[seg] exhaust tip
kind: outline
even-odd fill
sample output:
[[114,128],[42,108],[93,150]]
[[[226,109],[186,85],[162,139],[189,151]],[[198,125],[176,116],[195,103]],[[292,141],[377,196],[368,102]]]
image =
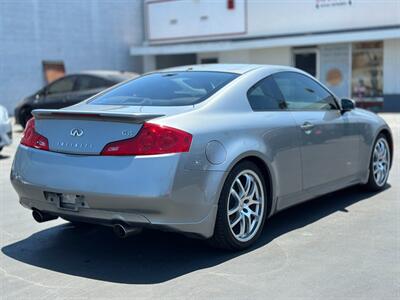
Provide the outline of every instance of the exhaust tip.
[[32,213],[32,215],[35,221],[39,223],[42,223],[43,221],[43,216],[39,211],[35,210],[33,210]]
[[57,219],[59,217],[51,215],[46,213],[44,213],[36,209],[32,211],[32,216],[36,222],[41,223],[48,221]]
[[125,238],[127,235],[127,233],[124,227],[120,224],[117,224],[113,226],[113,230],[115,235],[120,238]]
[[120,224],[115,224],[113,227],[114,234],[118,237],[121,238],[125,238],[131,235],[134,235],[140,233],[142,230],[142,228],[138,227],[132,227],[128,225]]

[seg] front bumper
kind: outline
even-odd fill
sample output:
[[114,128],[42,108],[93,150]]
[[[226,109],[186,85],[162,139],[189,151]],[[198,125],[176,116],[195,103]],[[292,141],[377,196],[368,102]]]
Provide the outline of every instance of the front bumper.
[[[11,173],[11,181],[20,198],[21,204],[30,209],[38,209],[62,217],[109,225],[121,222],[138,226],[147,226],[158,227],[195,234],[206,238],[212,236],[221,184],[225,177],[225,173],[218,171],[197,171],[185,169],[182,157],[186,154],[126,157],[72,155],[43,151],[25,147],[21,145],[17,151]],[[59,204],[59,200],[53,201],[47,197],[48,193],[80,195],[83,199],[71,207],[67,209]]]
[[12,142],[12,127],[10,119],[9,121],[2,123],[0,123],[0,147],[3,147],[11,144]]

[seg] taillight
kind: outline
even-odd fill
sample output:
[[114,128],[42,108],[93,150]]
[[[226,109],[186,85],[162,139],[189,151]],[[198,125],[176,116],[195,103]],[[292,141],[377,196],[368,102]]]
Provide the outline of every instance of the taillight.
[[192,139],[192,135],[181,130],[165,126],[149,123],[144,123],[138,134],[133,138],[118,141],[107,144],[102,151],[100,155],[112,155],[116,156],[129,155],[148,155],[163,154],[185,152],[189,151]]
[[34,118],[31,118],[27,123],[20,143],[25,146],[42,150],[44,150],[48,151],[49,147],[47,138],[39,134],[35,131],[35,122]]

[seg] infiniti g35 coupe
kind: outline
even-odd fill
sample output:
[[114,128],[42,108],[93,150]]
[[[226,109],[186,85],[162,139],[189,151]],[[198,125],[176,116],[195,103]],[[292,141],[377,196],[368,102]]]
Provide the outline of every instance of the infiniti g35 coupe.
[[74,106],[59,110],[34,110],[33,117],[28,123],[13,163],[11,179],[23,206],[32,210],[36,221],[43,222],[60,217],[73,222],[93,223],[112,226],[118,236],[123,237],[147,227],[177,231],[206,239],[213,245],[228,249],[243,249],[251,245],[260,235],[266,218],[285,208],[324,194],[359,183],[373,190],[384,189],[388,177],[393,155],[393,145],[391,131],[387,124],[376,114],[356,108],[352,100],[338,98],[324,86],[306,73],[291,67],[257,65],[201,65],[174,68],[147,74],[112,88]]

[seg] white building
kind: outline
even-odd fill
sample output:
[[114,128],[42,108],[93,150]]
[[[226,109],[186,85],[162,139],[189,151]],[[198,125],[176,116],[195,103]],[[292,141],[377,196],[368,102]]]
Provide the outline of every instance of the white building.
[[131,56],[142,56],[145,71],[177,65],[197,63],[251,63],[291,65],[304,69],[322,81],[340,97],[351,97],[359,101],[359,105],[376,110],[400,111],[400,0],[297,0],[144,0],[145,39],[143,45],[130,47]]

